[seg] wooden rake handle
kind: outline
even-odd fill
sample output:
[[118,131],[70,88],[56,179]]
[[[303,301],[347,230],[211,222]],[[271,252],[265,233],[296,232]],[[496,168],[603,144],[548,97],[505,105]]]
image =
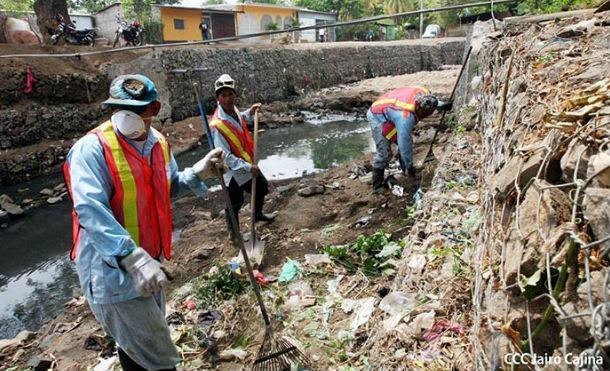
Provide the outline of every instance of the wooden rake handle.
[[[252,244],[252,249],[254,249],[256,240],[255,222],[256,214],[255,216],[256,204],[256,185],[257,175],[252,174],[251,197],[251,232],[250,236]],[[257,157],[258,134],[258,109],[254,115],[254,124],[253,149],[252,164],[257,165]]]

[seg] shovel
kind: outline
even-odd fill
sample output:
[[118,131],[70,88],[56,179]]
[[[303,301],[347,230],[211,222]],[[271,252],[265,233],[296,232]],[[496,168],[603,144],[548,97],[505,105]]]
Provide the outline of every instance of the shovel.
[[[258,354],[253,366],[253,370],[280,370],[289,369],[295,365],[311,369],[311,362],[304,353],[295,346],[290,340],[275,335],[273,330],[272,325],[262,298],[259,285],[254,276],[253,269],[249,259],[234,211],[232,207],[228,190],[226,186],[220,169],[215,168],[216,175],[220,183],[226,204],[226,209],[229,215],[231,226],[235,236],[235,243],[241,252],[244,258],[244,262],[264,321],[265,327],[265,335]],[[204,108],[204,104],[201,99],[197,82],[193,84],[194,90],[202,119],[202,124],[206,133],[207,138],[210,149],[214,149],[214,144]]]

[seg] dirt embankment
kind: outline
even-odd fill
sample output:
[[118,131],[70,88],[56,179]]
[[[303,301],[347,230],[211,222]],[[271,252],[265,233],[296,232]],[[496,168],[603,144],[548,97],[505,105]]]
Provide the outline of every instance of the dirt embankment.
[[[23,182],[38,176],[58,171],[66,153],[75,139],[94,126],[106,113],[98,103],[108,95],[108,80],[102,69],[110,63],[126,62],[139,56],[135,51],[117,54],[109,61],[106,55],[75,58],[0,58],[0,111],[0,184],[5,185]],[[82,47],[68,46],[59,47],[35,46],[17,46],[6,44],[0,44],[0,54],[39,53],[71,53],[83,51]],[[32,92],[26,92],[27,68],[36,81]]]

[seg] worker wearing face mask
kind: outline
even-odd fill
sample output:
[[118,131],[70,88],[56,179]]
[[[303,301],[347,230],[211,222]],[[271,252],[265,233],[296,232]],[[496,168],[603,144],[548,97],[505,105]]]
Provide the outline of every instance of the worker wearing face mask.
[[172,370],[180,360],[165,320],[165,297],[163,286],[168,280],[161,268],[163,261],[170,259],[172,236],[171,196],[183,189],[189,189],[201,198],[206,196],[207,188],[202,180],[214,173],[213,168],[224,160],[222,149],[213,150],[193,166],[179,171],[166,138],[151,126],[152,119],[160,110],[157,88],[150,79],[142,75],[122,75],[113,80],[110,87],[110,98],[104,102],[113,112],[110,120],[103,122],[75,143],[68,154],[63,171],[73,204],[73,245],[70,256],[75,262],[81,286],[92,312],[105,330],[117,342],[119,359],[124,370]]

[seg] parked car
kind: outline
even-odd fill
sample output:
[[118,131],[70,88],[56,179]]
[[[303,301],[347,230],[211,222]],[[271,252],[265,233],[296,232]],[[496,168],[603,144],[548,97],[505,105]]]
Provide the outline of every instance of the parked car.
[[439,25],[435,24],[428,24],[422,36],[422,38],[436,38],[440,37],[441,33],[441,28]]

